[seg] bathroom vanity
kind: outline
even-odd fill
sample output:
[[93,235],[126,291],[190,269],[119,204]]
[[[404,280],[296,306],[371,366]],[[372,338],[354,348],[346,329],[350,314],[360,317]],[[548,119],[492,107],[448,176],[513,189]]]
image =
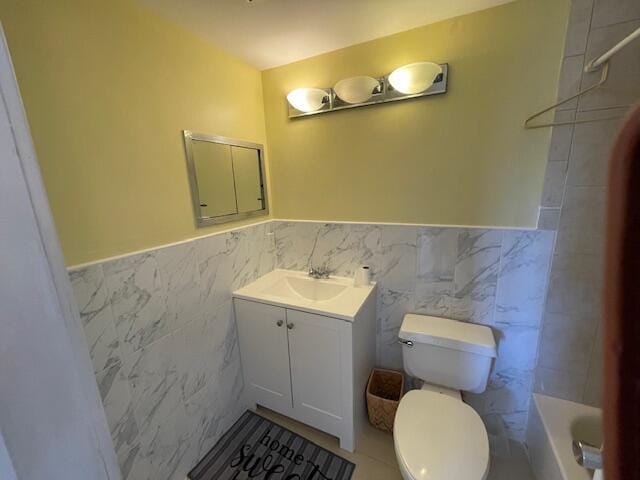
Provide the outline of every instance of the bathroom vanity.
[[306,273],[283,270],[275,270],[233,293],[244,377],[246,397],[251,406],[261,405],[340,438],[340,447],[353,452],[359,428],[366,420],[365,389],[369,374],[375,363],[375,333],[376,329],[375,296],[375,285],[355,287],[352,279],[335,277],[328,279],[312,279]]

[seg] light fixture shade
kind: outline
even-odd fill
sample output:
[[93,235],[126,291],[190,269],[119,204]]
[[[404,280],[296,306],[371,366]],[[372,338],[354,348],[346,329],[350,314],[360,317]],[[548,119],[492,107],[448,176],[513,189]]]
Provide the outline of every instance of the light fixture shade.
[[317,111],[326,103],[324,99],[328,97],[328,93],[324,90],[316,88],[299,88],[292,91],[287,95],[287,99],[290,105],[296,109],[305,113]]
[[442,73],[442,66],[431,62],[419,62],[402,66],[393,71],[388,77],[389,82],[394,89],[404,94],[417,94],[425,91],[431,86],[439,74]]
[[375,78],[368,76],[358,76],[341,80],[334,85],[334,90],[337,96],[346,103],[353,104],[363,103],[367,101],[372,97],[374,89],[380,85],[380,82]]

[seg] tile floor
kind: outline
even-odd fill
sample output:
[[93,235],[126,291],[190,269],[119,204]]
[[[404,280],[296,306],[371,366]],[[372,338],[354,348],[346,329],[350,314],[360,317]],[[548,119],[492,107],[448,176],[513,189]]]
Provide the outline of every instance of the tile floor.
[[[392,435],[378,430],[369,425],[361,435],[356,452],[350,453],[340,449],[338,440],[334,437],[259,406],[257,412],[275,422],[299,434],[325,448],[355,463],[357,467],[351,480],[403,480],[397,465]],[[511,447],[511,454],[509,458],[491,457],[491,470],[487,480],[534,480],[522,445],[512,442]]]

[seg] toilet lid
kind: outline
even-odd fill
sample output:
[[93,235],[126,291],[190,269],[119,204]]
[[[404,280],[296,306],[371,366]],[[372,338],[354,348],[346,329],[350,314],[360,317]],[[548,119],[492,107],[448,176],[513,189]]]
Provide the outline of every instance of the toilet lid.
[[488,471],[489,461],[488,437],[483,422],[475,411],[460,400],[435,392],[420,390],[415,390],[407,393],[400,402],[394,422],[394,441],[398,458],[404,470],[417,480],[484,480]]

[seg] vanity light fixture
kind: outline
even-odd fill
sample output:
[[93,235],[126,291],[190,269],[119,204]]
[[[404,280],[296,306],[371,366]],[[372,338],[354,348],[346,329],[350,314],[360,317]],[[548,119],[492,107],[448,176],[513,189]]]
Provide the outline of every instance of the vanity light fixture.
[[388,80],[391,86],[396,90],[401,93],[409,95],[413,95],[426,91],[434,82],[438,75],[442,73],[442,66],[431,62],[419,62],[410,64],[400,67],[395,70],[388,76]]
[[308,113],[315,112],[321,109],[325,105],[330,103],[330,93],[325,90],[316,88],[299,88],[292,91],[287,95],[287,99],[290,105],[301,112]]
[[299,88],[292,91],[287,95],[289,110],[289,118],[299,117],[375,104],[446,93],[448,77],[448,65],[429,62],[416,62],[399,67],[390,74],[381,78],[376,78],[368,76],[359,76],[343,79],[337,82],[333,88]]
[[364,103],[370,100],[374,94],[382,93],[382,82],[378,79],[368,76],[358,76],[341,80],[332,88],[339,99],[349,104],[355,104]]

